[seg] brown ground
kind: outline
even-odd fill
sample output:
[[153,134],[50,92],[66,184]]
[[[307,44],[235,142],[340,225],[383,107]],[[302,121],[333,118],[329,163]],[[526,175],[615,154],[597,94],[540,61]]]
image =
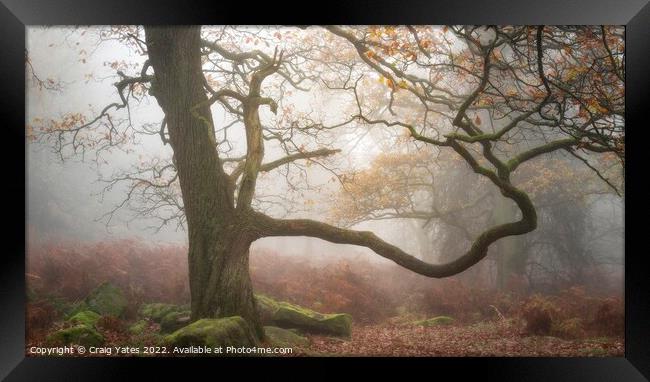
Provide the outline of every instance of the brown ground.
[[507,322],[502,323],[483,323],[467,326],[449,326],[425,327],[408,325],[386,324],[354,327],[351,340],[344,340],[322,336],[309,336],[312,344],[308,350],[296,354],[312,355],[316,353],[332,355],[361,356],[531,356],[574,357],[597,356],[624,356],[624,343],[622,338],[606,337],[570,340],[547,336],[525,336],[519,333],[514,324]]
[[[310,345],[307,349],[294,348],[293,354],[283,356],[372,356],[459,357],[466,356],[561,357],[624,356],[624,342],[622,338],[612,337],[602,337],[571,340],[548,336],[527,336],[520,332],[518,324],[512,321],[503,321],[498,323],[486,322],[466,326],[458,325],[427,327],[390,323],[375,325],[354,325],[350,340],[317,335],[306,335],[310,340]],[[104,346],[123,346],[131,344],[133,339],[123,332],[118,333],[110,330],[103,333],[108,343]],[[30,346],[43,346],[42,340],[29,341],[26,350],[27,356],[34,356],[27,351]],[[98,354],[84,354],[83,356],[97,357],[106,356]],[[152,346],[154,341],[144,340],[145,345]],[[152,323],[151,332],[157,331],[157,326]],[[173,356],[170,354],[158,356]]]

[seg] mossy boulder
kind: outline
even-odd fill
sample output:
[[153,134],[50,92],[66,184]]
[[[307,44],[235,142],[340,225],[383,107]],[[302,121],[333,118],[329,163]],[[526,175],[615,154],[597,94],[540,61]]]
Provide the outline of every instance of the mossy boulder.
[[51,346],[60,346],[73,344],[82,345],[87,347],[92,346],[101,346],[104,342],[104,337],[93,328],[85,324],[81,324],[73,327],[60,330],[50,335],[46,339],[46,343]]
[[96,288],[86,297],[85,302],[89,309],[101,315],[109,315],[117,317],[122,316],[127,307],[128,302],[121,289],[107,282],[101,284]]
[[266,339],[272,346],[279,347],[292,347],[296,346],[303,347],[307,347],[309,344],[309,340],[302,336],[295,333],[294,331],[277,327],[271,326],[265,326],[264,329]]
[[166,315],[172,312],[178,312],[183,310],[182,307],[176,305],[163,303],[151,303],[149,304],[145,304],[140,307],[139,312],[140,317],[149,319],[155,322],[160,323]]
[[98,313],[93,311],[87,310],[86,311],[82,311],[75,314],[75,315],[68,319],[69,322],[76,324],[83,324],[90,327],[94,327],[97,322],[101,317]]
[[147,328],[149,323],[145,320],[139,320],[128,327],[128,332],[133,335],[139,335],[143,333]]
[[201,319],[182,328],[164,338],[164,343],[170,346],[186,347],[191,346],[223,347],[232,346],[256,346],[257,339],[253,331],[246,321],[240,315],[231,317],[216,319]]
[[174,332],[190,323],[190,311],[171,311],[162,318],[160,322],[160,333],[170,333]]
[[[148,346],[157,345],[164,346],[163,341],[165,337],[150,327],[150,320],[142,319],[129,326],[127,330],[130,335],[130,344],[134,346]],[[146,354],[140,353],[139,356],[147,356]]]
[[278,305],[277,301],[267,296],[259,294],[255,294],[256,306],[261,319],[262,323],[268,323],[270,324],[277,309]]
[[90,310],[88,306],[85,301],[77,301],[64,308],[65,310],[63,311],[68,320],[69,319],[79,313],[82,312]]
[[263,295],[256,295],[257,306],[260,312],[262,323],[268,325],[288,329],[297,329],[304,332],[318,334],[323,334],[336,336],[349,337],[351,333],[352,317],[347,314],[324,314],[302,307],[285,302],[279,302]]
[[453,324],[455,320],[451,317],[447,316],[439,316],[432,318],[423,320],[415,321],[414,324],[417,325],[428,327],[434,326],[449,325]]

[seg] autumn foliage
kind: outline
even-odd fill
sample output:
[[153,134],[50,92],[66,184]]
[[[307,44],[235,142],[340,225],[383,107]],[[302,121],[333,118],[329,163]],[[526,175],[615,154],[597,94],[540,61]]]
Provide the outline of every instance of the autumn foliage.
[[147,245],[135,240],[118,241],[87,244],[67,242],[30,247],[27,256],[27,281],[29,292],[36,296],[46,295],[64,298],[70,301],[77,301],[82,299],[94,288],[103,282],[108,281],[122,289],[134,308],[143,301],[157,301],[171,303],[181,303],[189,300],[189,294],[187,278],[187,264],[184,247],[174,245],[160,246]]
[[[441,315],[452,316],[458,324],[472,324],[485,321],[497,322],[506,318],[520,321],[522,335],[554,335],[564,339],[589,335],[621,335],[623,328],[623,305],[620,298],[587,292],[583,287],[574,287],[554,295],[529,294],[526,290],[498,291],[477,283],[471,285],[456,278],[437,280],[418,275],[393,264],[379,264],[360,259],[315,265],[301,257],[284,255],[266,250],[258,250],[251,255],[251,270],[255,291],[325,313],[344,312],[351,314],[356,324],[367,325],[388,322],[397,323]],[[30,300],[27,310],[27,326],[33,329],[46,328],[60,316],[59,303],[78,301],[102,282],[108,281],[124,290],[130,302],[126,317],[133,316],[143,302],[162,302],[181,304],[189,302],[186,249],[179,245],[150,245],[131,240],[88,244],[64,243],[31,247],[27,257],[27,277]],[[100,325],[117,332],[123,330],[123,323],[112,317],[103,317]]]

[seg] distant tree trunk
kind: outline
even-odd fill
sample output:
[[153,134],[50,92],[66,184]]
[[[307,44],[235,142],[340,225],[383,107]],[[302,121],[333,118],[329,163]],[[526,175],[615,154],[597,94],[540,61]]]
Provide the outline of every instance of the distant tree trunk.
[[[513,276],[522,276],[525,271],[527,257],[523,250],[524,238],[521,236],[511,236],[500,239],[495,245],[497,275],[496,276],[496,285],[498,290],[505,290],[508,282]],[[502,198],[497,195],[497,201],[493,213],[493,219],[495,224],[501,224],[507,221],[515,220],[517,207],[507,199]]]
[[[438,261],[438,254],[433,251],[432,241],[427,232],[422,226],[422,222],[420,221],[411,220],[410,223],[415,236],[417,240],[418,247],[420,256],[424,261],[430,262],[434,262]],[[404,239],[408,240],[408,237]]]
[[213,121],[204,87],[204,79],[201,66],[200,27],[192,27],[145,27],[146,39],[150,63],[154,71],[154,80],[151,86],[151,94],[155,96],[165,115],[167,129],[182,192],[185,215],[187,219],[189,242],[188,258],[191,299],[191,320],[216,317],[241,316],[252,326],[259,336],[264,337],[256,309],[249,272],[249,247],[256,238],[252,236],[243,214],[236,213],[233,200],[233,183],[222,168],[215,143]]

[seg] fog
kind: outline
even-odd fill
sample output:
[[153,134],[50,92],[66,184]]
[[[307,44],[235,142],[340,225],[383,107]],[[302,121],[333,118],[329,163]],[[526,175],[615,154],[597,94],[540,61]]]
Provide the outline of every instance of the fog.
[[[187,238],[183,227],[169,226],[158,227],[156,223],[145,218],[133,219],[128,211],[119,211],[109,223],[104,215],[123,200],[125,189],[117,187],[108,192],[102,193],[106,183],[101,180],[143,158],[170,155],[169,146],[161,145],[159,136],[137,136],[137,152],[129,154],[119,151],[101,154],[99,160],[94,153],[62,159],[48,144],[32,143],[27,144],[27,224],[34,235],[30,240],[70,239],[84,241],[94,241],[136,237],[143,241],[154,242],[187,243]],[[86,38],[73,28],[62,27],[28,28],[27,47],[35,73],[42,79],[54,79],[62,84],[58,90],[39,89],[28,81],[27,102],[27,124],[35,118],[56,119],[71,112],[95,113],[116,96],[115,89],[110,85],[120,79],[108,63],[117,59],[138,66],[144,61],[142,56],[122,44],[103,40],[100,45],[97,38],[92,36],[92,27]],[[318,238],[264,238],[255,243],[253,249],[282,249],[283,253],[294,255],[319,256],[315,261],[334,261],[340,258],[361,256],[376,261],[384,260],[372,254],[370,250],[353,246],[332,244]],[[354,167],[366,161],[381,150],[371,138],[354,137],[354,146],[347,150],[344,160]],[[130,113],[134,124],[159,124],[163,117],[162,112],[153,99],[145,98]],[[394,223],[375,223],[364,225],[374,230],[381,236],[408,250],[417,250],[409,240],[404,241],[393,231]],[[309,183],[327,183],[328,173],[316,169],[309,174]],[[314,208],[300,216],[317,218],[327,212]],[[292,98],[294,105],[309,102],[309,95]],[[265,189],[283,188],[282,181],[265,183]],[[327,198],[318,193],[310,193],[305,197],[321,201]],[[244,137],[240,130],[239,135],[231,138],[234,145],[241,144]],[[341,107],[340,102],[330,99],[328,107],[336,109]],[[223,112],[215,111],[215,120],[224,120]]]
[[[188,245],[183,223],[173,220],[162,225],[159,219],[135,213],[130,208],[121,208],[111,213],[124,199],[128,186],[120,183],[106,190],[107,180],[141,161],[156,158],[171,158],[170,145],[163,145],[158,134],[137,134],[124,146],[99,153],[89,150],[83,155],[67,155],[63,161],[61,154],[54,151],[51,142],[40,141],[28,142],[26,163],[27,179],[27,217],[29,243],[39,243],[66,240],[85,242],[109,241],[132,238],[149,243],[174,243]],[[89,120],[106,105],[118,99],[114,83],[120,80],[113,63],[118,60],[120,69],[129,74],[135,73],[147,58],[135,48],[115,39],[99,39],[98,28],[30,27],[27,34],[27,48],[32,70],[27,70],[27,124],[33,124],[35,120],[56,120],[69,113],[83,113]],[[259,207],[273,216],[307,218],[331,222],[331,211],[339,200],[341,186],[331,175],[368,170],[373,160],[386,149],[387,139],[395,134],[388,129],[375,126],[362,131],[356,126],[345,126],[320,135],[318,139],[342,150],[340,155],[325,161],[328,167],[317,165],[297,171],[262,173],[257,193]],[[431,262],[439,262],[462,254],[471,243],[440,221],[394,218],[345,223],[352,228],[373,231],[381,238],[418,257]],[[622,276],[623,250],[623,199],[600,191],[584,198],[578,213],[584,213],[582,237],[578,248],[612,269],[609,273],[616,279]],[[343,259],[364,259],[372,262],[393,264],[366,248],[330,243],[316,238],[296,237],[276,237],[257,240],[251,251],[270,251],[307,259],[317,264],[331,263]],[[329,95],[327,89],[286,94],[283,102],[304,113],[315,111],[324,124],[337,124],[343,119],[338,112],[351,109],[350,98]],[[134,127],[160,125],[164,115],[153,97],[143,96],[131,102],[128,118]],[[246,154],[244,129],[230,129],[228,140],[232,148],[227,154],[230,159]],[[538,230],[528,236],[552,234],[551,226],[566,223],[563,216],[545,220],[542,212]],[[466,221],[472,236],[487,228],[482,217],[460,216],[461,221]],[[224,125],[232,121],[222,108],[212,107],[215,124]],[[558,158],[572,168],[580,168],[580,162],[564,154],[551,154],[550,158]],[[292,178],[310,186],[294,192],[287,187],[287,179]],[[278,148],[268,147],[265,158],[276,158],[284,154]],[[52,86],[39,87],[32,76],[46,82],[52,78]],[[564,266],[539,260],[542,267]],[[558,240],[558,236],[541,237],[540,242]],[[504,248],[496,245],[490,249],[491,256]],[[535,253],[541,255],[552,250],[540,247]],[[486,184],[485,189],[494,194],[493,186]],[[495,267],[492,256],[485,261]],[[473,188],[477,183],[469,183],[465,187]],[[268,110],[261,113],[271,119]],[[461,172],[472,174],[466,167]],[[497,207],[489,203],[487,210]]]

